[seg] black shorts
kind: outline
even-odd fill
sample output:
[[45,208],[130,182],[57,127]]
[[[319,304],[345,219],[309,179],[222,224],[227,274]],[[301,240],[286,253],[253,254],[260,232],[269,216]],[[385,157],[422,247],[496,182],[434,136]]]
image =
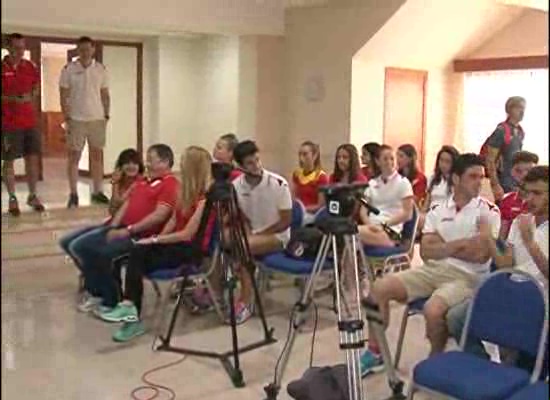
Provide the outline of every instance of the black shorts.
[[30,155],[41,154],[41,137],[38,131],[32,127],[27,129],[23,129],[6,131],[2,130],[2,147],[1,151],[2,153],[1,157],[3,161],[12,161]]

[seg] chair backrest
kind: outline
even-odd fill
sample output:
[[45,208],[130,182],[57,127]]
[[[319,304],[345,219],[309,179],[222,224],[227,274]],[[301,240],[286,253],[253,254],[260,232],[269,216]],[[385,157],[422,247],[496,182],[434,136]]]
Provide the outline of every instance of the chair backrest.
[[461,340],[461,348],[464,348],[467,337],[472,337],[526,353],[537,359],[533,373],[538,378],[541,370],[548,332],[547,316],[548,312],[544,290],[536,280],[528,274],[517,270],[499,270],[486,277],[477,289],[469,308]]
[[330,215],[329,214],[327,208],[324,206],[321,208],[315,213],[314,218],[314,223],[316,224],[321,220],[325,218]]
[[413,212],[412,216],[410,220],[404,223],[401,234],[402,240],[403,243],[407,243],[409,246],[407,252],[411,252],[414,246],[419,224],[419,211],[416,205],[413,205]]
[[292,212],[291,229],[295,229],[300,228],[303,224],[305,212],[305,207],[302,202],[296,199],[293,200]]

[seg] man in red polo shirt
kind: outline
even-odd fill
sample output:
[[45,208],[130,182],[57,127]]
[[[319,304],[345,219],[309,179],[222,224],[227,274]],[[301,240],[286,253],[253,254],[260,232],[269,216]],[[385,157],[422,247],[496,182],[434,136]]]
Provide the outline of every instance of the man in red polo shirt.
[[527,212],[527,206],[526,197],[522,190],[522,184],[525,177],[532,168],[538,164],[539,157],[535,154],[527,151],[520,151],[514,154],[512,165],[511,174],[517,190],[512,192],[506,193],[498,205],[501,213],[501,226],[499,234],[499,239],[506,240],[513,220],[520,214]]
[[107,231],[93,231],[74,242],[72,246],[75,255],[81,262],[82,272],[87,282],[94,287],[95,292],[100,293],[101,297],[88,299],[88,308],[81,305],[80,309],[106,312],[119,303],[119,290],[111,272],[111,267],[113,260],[128,253],[133,246],[133,239],[152,236],[160,233],[173,212],[180,188],[179,180],[170,172],[174,162],[174,155],[169,146],[162,144],[157,144],[150,147],[147,153],[146,164],[149,176],[147,180],[136,182],[126,201],[113,218]]
[[19,33],[9,34],[7,46],[9,53],[2,61],[2,153],[3,169],[2,173],[9,195],[9,213],[13,216],[20,216],[20,211],[17,199],[15,195],[15,182],[14,161],[24,156],[29,192],[27,203],[33,210],[40,212],[44,211],[44,207],[36,194],[36,187],[39,169],[39,155],[41,151],[41,140],[40,135],[36,128],[36,117],[34,99],[38,95],[40,84],[40,75],[37,66],[30,61],[23,58],[26,48],[24,37]]

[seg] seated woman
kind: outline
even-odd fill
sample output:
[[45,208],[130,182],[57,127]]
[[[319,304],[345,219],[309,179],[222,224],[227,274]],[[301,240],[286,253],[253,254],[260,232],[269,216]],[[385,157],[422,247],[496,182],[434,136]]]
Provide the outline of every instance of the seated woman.
[[437,154],[434,172],[428,180],[428,185],[425,199],[422,208],[422,213],[427,213],[429,209],[435,205],[439,205],[443,203],[448,199],[452,192],[452,188],[451,171],[455,161],[459,155],[458,150],[452,146],[444,145]]
[[[142,178],[144,171],[144,165],[141,157],[137,151],[133,149],[127,149],[121,152],[117,160],[111,182],[112,184],[112,195],[109,208],[109,213],[112,217],[125,201],[134,183]],[[100,225],[94,225],[71,232],[60,239],[59,244],[62,249],[71,257],[77,268],[81,269],[81,263],[72,250],[73,243],[87,234],[106,229],[108,224],[105,223]],[[94,283],[84,281],[84,287],[85,293],[77,309],[82,312],[88,312],[95,308],[101,301],[97,287]],[[120,278],[118,275],[117,279],[120,283]]]
[[[114,334],[112,339],[118,342],[126,342],[144,333],[144,327],[140,320],[140,316],[143,292],[143,284],[142,280],[144,275],[158,269],[179,268],[186,263],[193,262],[196,252],[192,242],[198,230],[205,206],[205,195],[211,183],[211,167],[212,159],[208,151],[200,147],[190,146],[185,151],[181,159],[181,183],[182,191],[176,211],[160,235],[139,240],[130,254],[123,295],[123,301],[110,311],[100,314],[100,318],[109,322],[125,322]],[[214,221],[212,213],[213,218],[209,219],[205,237],[201,245],[206,252]]]
[[379,143],[374,142],[370,142],[362,145],[361,161],[363,165],[361,169],[364,176],[369,180],[377,176],[379,172],[378,171],[376,164],[374,160],[378,151],[380,147]]
[[296,169],[293,173],[290,186],[293,197],[301,201],[305,207],[306,213],[304,218],[305,224],[313,222],[315,213],[323,206],[323,199],[319,192],[319,187],[328,184],[328,177],[321,167],[319,146],[310,141],[306,141],[300,146],[299,155],[299,162],[300,168]]
[[408,179],[399,174],[395,167],[395,162],[393,150],[390,146],[382,145],[375,160],[380,172],[379,176],[369,181],[369,186],[364,193],[368,203],[380,211],[379,215],[369,214],[363,206],[360,212],[360,217],[363,224],[359,226],[359,236],[364,244],[372,246],[396,246],[395,238],[390,237],[382,225],[389,227],[395,232],[400,234],[404,223],[412,219],[414,203],[412,187]]
[[[213,155],[213,161],[234,165],[233,152],[234,149],[237,145],[239,143],[236,135],[232,133],[228,133],[221,136],[216,143],[212,153]],[[243,173],[239,170],[234,168],[231,173],[230,177],[231,182]]]
[[399,147],[397,151],[397,158],[398,170],[400,174],[408,179],[412,186],[415,201],[418,207],[421,207],[426,194],[427,182],[426,176],[419,170],[417,162],[418,158],[416,150],[412,144],[406,144]]
[[330,176],[329,181],[331,184],[336,183],[342,183],[346,184],[364,182],[368,181],[361,171],[358,153],[354,145],[350,144],[342,144],[337,149],[335,156],[334,171]]

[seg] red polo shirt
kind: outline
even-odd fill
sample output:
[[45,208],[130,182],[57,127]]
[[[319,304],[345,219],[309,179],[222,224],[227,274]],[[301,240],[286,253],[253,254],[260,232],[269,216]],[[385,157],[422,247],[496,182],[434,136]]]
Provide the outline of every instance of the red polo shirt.
[[[176,177],[171,173],[162,177],[146,180],[136,181],[128,197],[128,206],[121,222],[125,226],[136,224],[152,213],[158,205],[163,204],[169,207],[173,210],[176,205],[180,184]],[[139,234],[139,236],[144,237],[151,236],[159,233],[167,221],[164,221],[159,225]]]
[[[11,56],[5,56],[2,62],[2,96],[27,96],[32,94],[33,88],[40,84],[40,74],[36,65],[29,60],[23,59],[16,65],[13,65]],[[6,99],[2,99],[2,129],[7,130],[15,130],[32,128],[36,126],[36,118],[33,101],[22,102]]]
[[512,222],[519,214],[527,212],[527,204],[521,197],[518,192],[511,192],[506,194],[499,203],[499,207],[501,214],[501,220],[506,221]]

